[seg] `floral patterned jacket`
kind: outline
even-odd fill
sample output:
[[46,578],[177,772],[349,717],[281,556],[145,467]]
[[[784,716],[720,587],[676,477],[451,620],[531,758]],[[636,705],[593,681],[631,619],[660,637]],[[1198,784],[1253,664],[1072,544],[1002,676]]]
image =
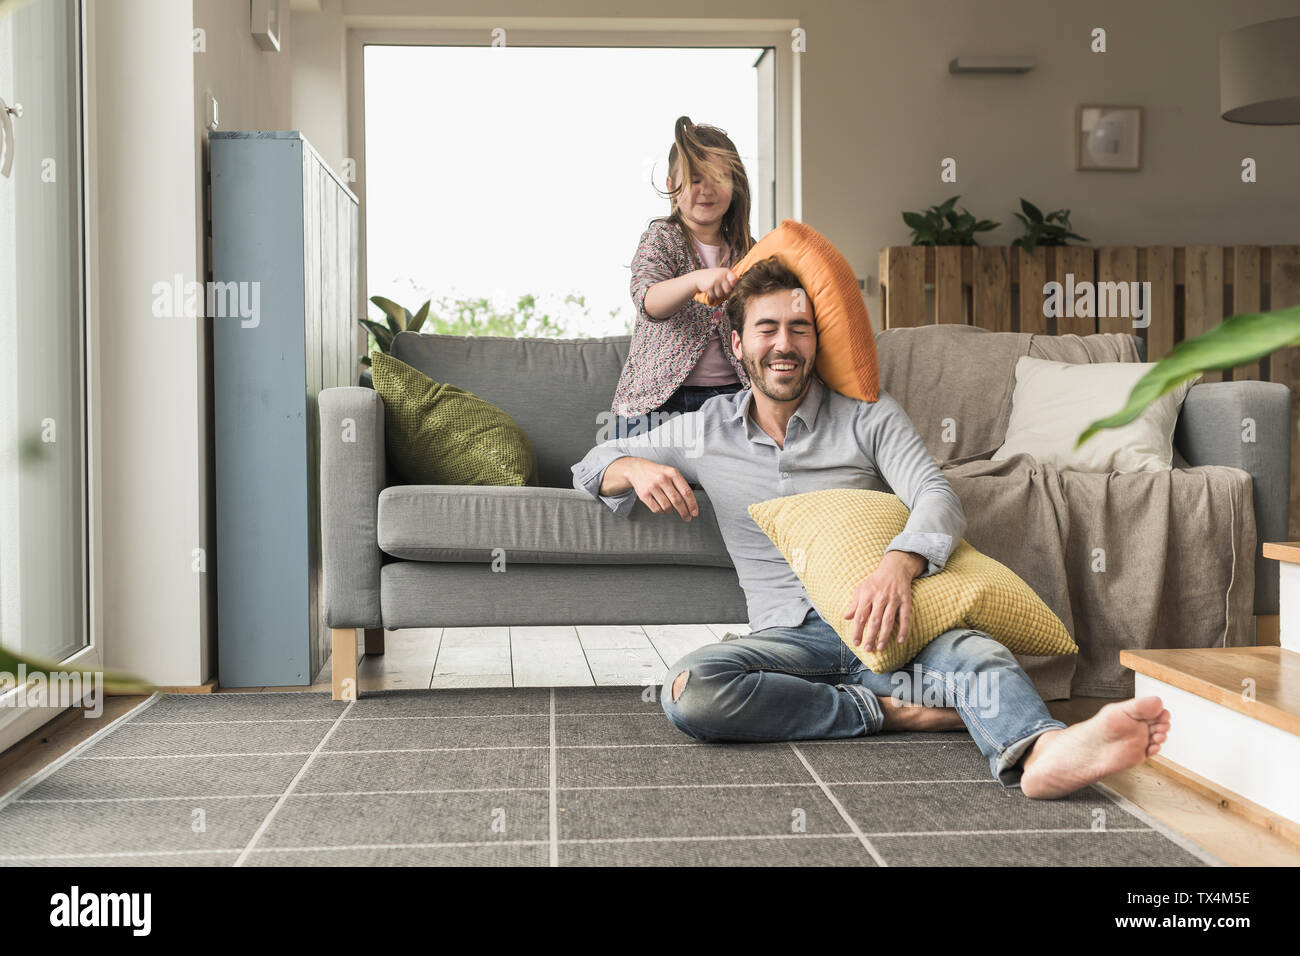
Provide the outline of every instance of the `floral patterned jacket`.
[[642,235],[631,265],[631,295],[637,314],[628,357],[614,394],[611,409],[615,414],[629,417],[657,410],[682,383],[696,365],[713,331],[719,332],[725,355],[735,370],[743,388],[750,386],[747,373],[732,351],[730,329],[724,306],[710,307],[690,299],[675,315],[662,320],[653,318],[644,311],[646,292],[657,283],[683,275],[697,268],[683,231],[674,223],[655,220]]

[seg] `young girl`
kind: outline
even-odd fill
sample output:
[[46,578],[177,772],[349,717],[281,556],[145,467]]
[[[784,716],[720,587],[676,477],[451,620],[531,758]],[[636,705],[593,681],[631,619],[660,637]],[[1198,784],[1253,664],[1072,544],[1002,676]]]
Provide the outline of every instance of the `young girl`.
[[668,160],[669,215],[653,220],[642,235],[632,263],[631,292],[637,315],[630,351],[612,401],[620,436],[634,435],[658,425],[668,414],[693,411],[712,396],[736,391],[750,384],[743,367],[732,351],[725,306],[709,307],[693,300],[697,292],[709,292],[714,302],[730,293],[737,279],[729,267],[735,265],[755,243],[749,232],[750,201],[748,177],[734,144],[720,128],[693,124],[685,115],[677,119]]

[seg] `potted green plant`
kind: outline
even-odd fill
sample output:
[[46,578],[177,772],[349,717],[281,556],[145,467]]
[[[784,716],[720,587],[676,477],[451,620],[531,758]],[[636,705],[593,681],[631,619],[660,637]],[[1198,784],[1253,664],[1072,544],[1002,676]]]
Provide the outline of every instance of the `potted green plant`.
[[[414,315],[404,307],[382,296],[371,296],[370,301],[377,306],[385,313],[386,323],[382,323],[363,317],[358,320],[368,331],[378,351],[388,353],[395,335],[403,331],[418,332],[428,318],[431,300],[427,300]],[[367,353],[359,357],[359,363],[365,367],[360,376],[362,386],[370,387],[369,369],[371,364],[370,353],[371,349],[367,349]]]
[[960,196],[953,196],[940,205],[933,206],[924,212],[902,212],[903,221],[912,229],[912,245],[929,246],[976,246],[975,233],[991,230],[1000,226],[998,222],[977,219],[964,208],[958,213],[953,207]]
[[1025,227],[1025,234],[1011,242],[1013,247],[1019,247],[1032,254],[1037,246],[1065,246],[1070,238],[1087,241],[1084,237],[1071,232],[1070,209],[1057,210],[1044,215],[1039,208],[1021,197],[1020,204],[1023,212],[1014,214]]

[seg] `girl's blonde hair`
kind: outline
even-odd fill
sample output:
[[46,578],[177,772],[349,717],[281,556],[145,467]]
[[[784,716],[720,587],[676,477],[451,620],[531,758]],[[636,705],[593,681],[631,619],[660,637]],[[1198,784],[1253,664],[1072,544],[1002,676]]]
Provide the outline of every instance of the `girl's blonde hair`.
[[670,200],[671,213],[658,221],[674,222],[681,231],[691,258],[698,268],[704,268],[682,217],[677,196],[687,190],[696,174],[706,175],[710,164],[716,164],[730,172],[732,193],[731,202],[721,222],[722,238],[728,249],[727,265],[734,265],[747,253],[753,244],[749,230],[751,202],[748,177],[736,147],[724,131],[716,127],[695,124],[685,115],[675,120],[674,141],[668,156],[669,176],[680,173],[673,188],[667,192],[658,191]]

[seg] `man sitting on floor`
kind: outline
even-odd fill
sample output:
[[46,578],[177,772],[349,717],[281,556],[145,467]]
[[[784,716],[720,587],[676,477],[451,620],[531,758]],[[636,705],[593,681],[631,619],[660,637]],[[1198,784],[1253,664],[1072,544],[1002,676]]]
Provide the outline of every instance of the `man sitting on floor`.
[[[880,651],[897,622],[900,643],[907,635],[913,578],[941,572],[967,525],[962,505],[900,405],[882,389],[874,404],[849,398],[827,387],[813,372],[818,338],[809,302],[794,274],[773,258],[756,264],[740,277],[728,305],[733,350],[749,374],[751,388],[720,397],[645,434],[603,442],[573,467],[574,485],[626,516],[638,497],[653,513],[677,512],[686,522],[699,515],[691,483],[704,487],[714,506],[719,528],[747,597],[750,635],[702,647],[673,664],[660,697],[665,714],[679,730],[701,740],[763,741],[849,737],[895,731],[969,730],[997,780],[1034,798],[1058,798],[1157,754],[1171,724],[1157,696],[1108,703],[1090,720],[1069,727],[1053,718],[1011,652],[983,631],[952,628],[928,644],[899,672],[875,674],[865,667],[816,611],[790,565],[747,513],[751,503],[826,488],[863,488],[894,493],[911,511],[905,530],[891,542],[879,567],[862,580],[844,617],[853,617],[853,644]],[[953,691],[960,686],[997,688],[995,706]],[[950,701],[954,707],[920,706],[908,698]],[[899,689],[920,685],[921,695]]]

